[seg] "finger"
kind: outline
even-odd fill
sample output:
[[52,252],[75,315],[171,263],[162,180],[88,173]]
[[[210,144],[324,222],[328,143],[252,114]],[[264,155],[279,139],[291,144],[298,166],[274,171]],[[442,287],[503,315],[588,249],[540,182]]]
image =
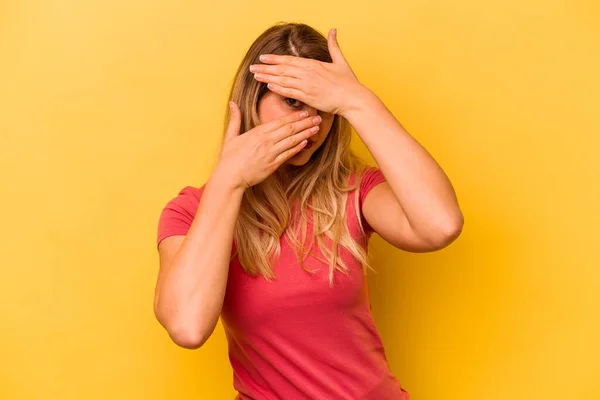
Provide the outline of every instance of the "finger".
[[281,64],[293,66],[298,67],[304,67],[310,66],[318,61],[315,60],[301,57],[282,55],[264,54],[259,57],[260,61],[266,64]]
[[280,76],[264,74],[258,74],[258,73],[253,76],[257,81],[269,84],[269,83],[273,83],[279,85],[277,86],[292,88],[301,89],[300,86],[302,83],[301,79],[285,76]]
[[319,131],[319,124],[321,121],[321,117],[312,117],[280,128],[272,134],[270,138],[274,144],[273,148],[277,154],[294,146],[299,142],[310,137]]
[[308,140],[319,132],[319,128],[318,124],[313,126],[288,137],[278,142],[273,147],[273,152],[276,156],[294,147],[304,140]]
[[303,140],[297,145],[292,148],[285,151],[280,154],[275,158],[274,162],[278,167],[286,161],[298,153],[305,147],[308,142],[307,140]]
[[226,131],[225,137],[225,141],[228,141],[239,135],[241,127],[241,123],[242,119],[241,116],[241,112],[238,106],[235,102],[231,101],[229,104],[230,110],[230,114],[228,127]]
[[304,102],[302,103],[306,103],[306,97],[303,91],[297,88],[287,87],[281,86],[274,83],[268,83],[267,86],[270,90],[282,96],[291,98]]
[[328,37],[328,47],[333,63],[338,64],[348,64],[345,58],[342,53],[337,40],[337,29],[334,28],[330,30]]
[[275,144],[282,140],[286,139],[286,138],[304,130],[312,127],[319,124],[321,121],[321,116],[312,116],[283,126],[274,131],[269,134],[269,139]]
[[285,76],[299,78],[304,77],[306,69],[294,66],[286,65],[278,65],[258,64],[254,64],[250,66],[250,72],[257,74],[264,74],[280,76]]
[[261,125],[257,127],[261,133],[266,134],[273,132],[286,125],[288,125],[294,122],[299,121],[308,117],[308,112],[304,111],[300,111],[302,112],[297,112],[287,115],[284,117]]

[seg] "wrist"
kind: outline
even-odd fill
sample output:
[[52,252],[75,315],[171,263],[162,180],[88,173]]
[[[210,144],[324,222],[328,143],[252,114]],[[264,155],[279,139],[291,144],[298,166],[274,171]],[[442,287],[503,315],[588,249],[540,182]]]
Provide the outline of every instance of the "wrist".
[[240,197],[249,186],[241,179],[236,178],[237,174],[233,173],[233,172],[222,165],[218,165],[211,175],[209,179],[209,184],[217,186],[226,191],[232,195],[240,195]]
[[340,113],[340,115],[350,121],[356,114],[369,107],[369,105],[373,103],[379,99],[372,91],[362,84],[357,84],[359,85],[348,94],[346,94],[348,100],[343,109]]

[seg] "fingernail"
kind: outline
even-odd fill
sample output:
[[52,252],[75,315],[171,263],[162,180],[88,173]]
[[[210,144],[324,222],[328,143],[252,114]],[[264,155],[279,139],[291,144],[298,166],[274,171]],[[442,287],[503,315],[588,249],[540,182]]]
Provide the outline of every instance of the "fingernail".
[[308,117],[308,112],[304,111],[299,114],[300,118],[304,118]]
[[321,122],[321,117],[319,116],[317,116],[313,118],[312,121],[315,124],[317,124]]
[[251,65],[249,68],[250,72],[255,72],[256,68],[255,65]]
[[234,109],[233,103],[231,100],[229,103],[229,107],[232,112]]
[[259,58],[260,61],[264,62],[267,58],[265,55],[260,55]]

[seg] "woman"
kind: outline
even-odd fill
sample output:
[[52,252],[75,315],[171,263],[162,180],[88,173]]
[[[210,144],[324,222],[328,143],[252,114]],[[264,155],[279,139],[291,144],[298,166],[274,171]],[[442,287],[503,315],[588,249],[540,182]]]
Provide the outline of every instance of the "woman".
[[[379,99],[358,81],[339,49],[334,29],[327,39],[309,26],[301,24],[278,24],[265,31],[251,46],[239,68],[232,87],[223,145],[217,167],[202,188],[185,187],[165,208],[160,217],[158,237],[160,268],[154,304],[156,316],[174,342],[185,348],[199,348],[209,338],[221,316],[229,346],[229,355],[239,399],[408,399],[408,395],[391,372],[371,314],[366,279],[368,238],[374,231],[398,249],[416,252],[434,251],[449,245],[462,229],[462,216],[450,181],[431,156],[402,127]],[[380,168],[366,167],[349,149],[351,136],[348,123],[352,125],[376,160]]]

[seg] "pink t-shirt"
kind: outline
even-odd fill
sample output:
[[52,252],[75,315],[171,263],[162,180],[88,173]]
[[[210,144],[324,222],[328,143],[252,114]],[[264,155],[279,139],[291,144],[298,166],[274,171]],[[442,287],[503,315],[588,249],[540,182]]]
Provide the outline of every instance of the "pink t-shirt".
[[[336,271],[333,288],[329,286],[328,275],[329,266],[311,256],[304,261],[306,268],[319,271],[311,275],[301,268],[287,239],[281,238],[281,257],[274,266],[276,280],[269,282],[261,277],[253,277],[245,273],[236,257],[231,263],[221,318],[228,342],[229,356],[234,375],[233,384],[238,393],[238,399],[332,400],[349,399],[376,400],[408,400],[409,396],[391,371],[371,311],[366,278],[358,261],[345,249],[340,253],[349,269],[349,276]],[[161,215],[158,230],[158,242],[171,235],[186,235],[194,218],[203,189],[187,186],[166,205]],[[373,231],[363,219],[367,237],[362,237],[354,206],[355,193],[351,193],[347,202],[346,217],[351,235],[366,246]],[[361,208],[365,197],[372,188],[386,180],[378,168],[370,167],[364,175],[359,191],[359,204]],[[319,259],[324,257],[315,243],[313,251]]]

